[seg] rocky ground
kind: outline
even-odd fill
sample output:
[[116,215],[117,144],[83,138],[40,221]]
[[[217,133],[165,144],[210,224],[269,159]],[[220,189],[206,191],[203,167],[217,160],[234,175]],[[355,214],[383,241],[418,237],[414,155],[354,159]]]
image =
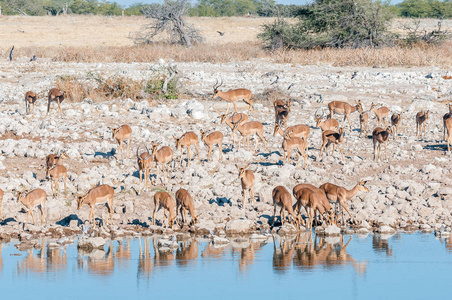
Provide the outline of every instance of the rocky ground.
[[[297,183],[310,183],[318,186],[328,181],[351,189],[360,180],[367,180],[370,193],[360,193],[348,202],[351,212],[360,225],[349,228],[348,232],[390,231],[394,229],[450,231],[452,206],[452,182],[446,145],[442,138],[442,117],[452,96],[452,81],[442,78],[452,72],[438,68],[346,68],[329,66],[306,66],[255,61],[222,64],[196,63],[177,63],[187,99],[161,101],[158,105],[145,99],[135,102],[129,99],[119,99],[103,102],[87,98],[81,103],[63,102],[64,117],[57,117],[55,109],[50,117],[44,118],[47,106],[45,99],[37,100],[34,117],[26,116],[23,96],[26,91],[46,92],[53,86],[58,75],[73,75],[83,79],[91,71],[105,76],[120,75],[138,79],[149,78],[158,64],[108,64],[66,63],[45,61],[30,63],[25,60],[13,62],[0,62],[0,151],[0,188],[5,191],[2,205],[4,221],[0,227],[0,235],[4,238],[20,235],[27,211],[16,200],[12,190],[29,190],[40,187],[48,193],[46,226],[29,226],[29,234],[59,237],[90,230],[83,222],[88,218],[89,206],[77,210],[75,196],[100,183],[115,187],[113,226],[105,226],[95,232],[105,237],[173,231],[162,227],[163,211],[157,213],[157,225],[152,226],[153,194],[158,190],[166,190],[173,194],[180,188],[187,188],[194,198],[199,221],[194,227],[174,228],[178,231],[217,235],[277,231],[281,234],[293,232],[295,227],[270,228],[273,211],[271,192],[276,185],[285,185],[290,191]],[[274,114],[272,104],[257,100],[249,119],[264,122],[264,132],[268,145],[267,151],[260,142],[257,151],[229,147],[230,128],[220,123],[219,115],[225,112],[225,103],[211,99],[213,83],[220,78],[225,82],[223,89],[245,87],[258,94],[270,88],[281,88],[295,101],[289,119],[289,125],[302,123],[311,126],[307,168],[282,163],[281,136],[273,136]],[[397,140],[391,139],[388,146],[388,161],[373,162],[372,138],[359,136],[358,113],[351,114],[353,131],[347,127],[343,148],[345,159],[342,163],[338,152],[320,161],[318,156],[321,143],[321,131],[315,127],[314,112],[333,100],[349,101],[361,100],[367,110],[373,102],[387,105],[392,112],[402,112],[402,126]],[[168,183],[159,182],[138,196],[139,184],[135,151],[140,144],[150,145],[151,140],[173,148],[175,161],[171,164]],[[200,141],[200,164],[196,155],[190,166],[179,165],[180,151],[176,151],[173,137],[192,130],[199,134],[200,129],[209,131],[218,130],[224,133],[223,162],[218,162],[218,150],[213,151],[214,162],[206,162],[207,147]],[[68,197],[52,198],[50,184],[45,178],[44,165],[46,155],[66,150],[70,158],[65,161],[68,171]],[[242,204],[241,187],[236,165],[248,164],[256,176],[256,205]],[[118,160],[115,142],[108,127],[129,124],[133,130],[130,159]],[[430,110],[426,138],[420,139],[415,137],[415,114],[422,109]],[[96,207],[95,215],[105,220],[108,214],[106,208]],[[369,129],[376,127],[376,120],[372,114]],[[239,102],[239,110],[246,111],[245,103]],[[336,233],[336,228],[329,228],[326,233]],[[155,180],[155,167],[151,171],[151,179]]]

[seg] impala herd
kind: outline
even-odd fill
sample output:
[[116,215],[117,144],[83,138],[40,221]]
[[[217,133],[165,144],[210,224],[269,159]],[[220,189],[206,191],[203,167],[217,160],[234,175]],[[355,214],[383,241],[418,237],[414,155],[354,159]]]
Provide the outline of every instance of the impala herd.
[[[286,221],[285,211],[290,222],[297,226],[303,225],[310,229],[320,221],[329,224],[338,223],[337,215],[342,214],[341,226],[346,225],[344,210],[348,213],[351,223],[355,222],[346,203],[359,192],[369,192],[365,181],[360,181],[350,190],[331,183],[326,183],[318,187],[305,183],[296,185],[291,194],[284,185],[275,187],[272,193],[274,209],[273,222],[275,225],[276,211],[280,207],[281,223]],[[382,143],[384,146],[387,160],[387,145],[391,134],[397,139],[402,116],[399,112],[390,117],[391,125],[384,129],[379,125],[389,122],[389,107],[372,104],[366,112],[361,101],[355,101],[355,106],[341,101],[333,101],[328,104],[329,116],[325,119],[323,109],[321,115],[315,113],[316,126],[321,130],[321,144],[319,152],[320,161],[324,150],[328,156],[328,147],[332,144],[332,155],[338,146],[342,163],[344,159],[342,148],[345,143],[345,131],[344,124],[347,119],[351,131],[350,115],[355,111],[359,111],[360,137],[363,133],[366,139],[370,112],[374,113],[378,123],[372,132],[374,161],[380,160]],[[228,103],[226,114],[219,115],[222,124],[226,124],[231,130],[230,141],[235,148],[234,134],[238,132],[240,136],[238,148],[244,136],[248,148],[250,135],[254,135],[255,143],[254,151],[257,151],[258,142],[257,135],[267,150],[267,144],[264,134],[264,124],[254,120],[249,121],[249,115],[237,112],[236,101],[242,99],[248,104],[250,113],[253,105],[251,91],[244,89],[231,90],[224,92],[217,89],[223,85],[217,81],[214,87],[213,98],[219,97]],[[310,132],[310,125],[300,124],[287,127],[291,110],[291,102],[278,99],[274,101],[275,123],[273,136],[279,134],[283,137],[282,146],[283,155],[282,164],[290,162],[291,154],[294,149],[298,157],[295,166],[304,158],[304,168],[306,168],[308,153],[308,139]],[[154,163],[156,170],[156,178],[155,185],[159,184],[159,165],[162,165],[163,185],[167,180],[167,164],[173,161],[173,150],[169,147],[152,142],[150,150],[146,145],[139,145],[136,151],[139,176],[139,194],[150,187],[150,169]],[[180,212],[182,226],[188,223],[186,211],[190,213],[193,225],[198,221],[193,198],[186,189],[179,189],[175,194],[175,200],[169,192],[159,191],[154,194],[154,209],[151,223],[156,224],[156,214],[162,207],[170,228],[176,223]],[[114,189],[106,183],[92,188],[83,195],[77,197],[77,208],[80,209],[84,203],[90,206],[88,222],[95,222],[94,209],[97,204],[106,205],[110,215],[110,223],[113,224],[113,207]],[[64,180],[66,198],[67,169],[63,164],[63,159],[70,158],[65,151],[58,155],[51,154],[47,156],[45,164],[46,178],[50,180],[53,197],[58,198],[60,189],[59,184],[60,179]],[[17,201],[22,203],[29,210],[23,227],[26,227],[30,213],[35,224],[33,208],[39,206],[41,210],[41,225],[45,222],[45,204],[47,195],[44,190],[38,188],[26,193],[21,191],[17,193]],[[201,164],[198,135],[192,130],[179,137],[174,137],[176,150],[181,150],[179,161],[181,168],[184,149],[187,148],[187,167],[191,161],[190,149],[193,145],[196,149],[199,164]],[[241,182],[243,198],[242,208],[247,201],[246,192],[248,191],[251,205],[254,205],[254,191],[255,177],[253,172],[247,169],[250,163],[243,167],[236,165]],[[208,148],[207,161],[212,160],[212,150],[214,146],[219,146],[219,163],[223,158],[223,133],[216,131],[209,132],[200,130],[201,140]],[[124,159],[123,146],[127,142],[127,155],[130,159],[130,151],[132,128],[125,124],[112,129],[112,138],[119,143],[118,152],[119,159]],[[444,136],[449,152],[452,141],[452,105],[449,103],[449,112],[443,116]],[[422,111],[416,114],[416,136],[425,137],[426,123],[430,111]],[[59,114],[62,114],[61,105],[66,93],[54,88],[49,91],[47,115],[52,101],[57,101]],[[25,94],[26,114],[33,113],[38,94],[30,91]],[[333,117],[334,113],[344,115],[342,126]],[[230,102],[234,105],[235,113],[228,115]],[[3,218],[1,207],[3,192],[0,188],[0,218]],[[303,219],[301,210],[302,206],[306,213]],[[292,202],[292,194],[296,201],[294,206]],[[146,151],[140,153],[140,148]]]

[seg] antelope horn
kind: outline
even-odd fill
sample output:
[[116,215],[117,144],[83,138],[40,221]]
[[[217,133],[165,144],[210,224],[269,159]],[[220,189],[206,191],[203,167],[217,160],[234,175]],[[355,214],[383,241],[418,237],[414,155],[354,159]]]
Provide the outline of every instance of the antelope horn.
[[[322,108],[320,108],[316,110],[315,115],[316,118],[322,118],[324,114],[324,112]],[[322,115],[319,115],[318,112],[321,111],[322,113]]]
[[148,154],[147,153],[146,160],[150,157],[148,156],[151,156],[151,153],[148,148],[146,144],[145,146],[146,150]]

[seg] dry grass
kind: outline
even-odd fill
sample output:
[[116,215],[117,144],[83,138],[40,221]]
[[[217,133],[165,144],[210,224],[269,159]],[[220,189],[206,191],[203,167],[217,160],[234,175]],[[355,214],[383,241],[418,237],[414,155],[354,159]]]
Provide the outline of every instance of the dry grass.
[[[160,59],[189,62],[209,62],[213,63],[241,61],[259,59],[281,63],[318,64],[331,64],[337,66],[378,66],[383,67],[406,66],[429,66],[452,67],[452,42],[447,42],[438,47],[419,46],[411,49],[401,48],[367,49],[329,49],[268,52],[262,49],[256,37],[263,23],[273,21],[269,18],[190,18],[206,37],[206,43],[189,49],[177,45],[157,44],[136,47],[128,37],[129,33],[140,29],[148,21],[142,17],[63,16],[57,17],[35,17],[9,16],[0,18],[0,50],[6,57],[10,46],[14,44],[16,57],[28,58],[34,55],[50,58],[55,61],[78,62],[151,62]],[[424,20],[426,26],[436,26],[436,20]],[[223,37],[218,34],[217,30],[227,32]]]

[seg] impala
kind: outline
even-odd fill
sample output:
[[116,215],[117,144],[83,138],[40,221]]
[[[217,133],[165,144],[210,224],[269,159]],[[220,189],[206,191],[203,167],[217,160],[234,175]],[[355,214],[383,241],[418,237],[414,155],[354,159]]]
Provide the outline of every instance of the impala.
[[36,222],[34,217],[33,212],[34,207],[39,206],[42,214],[41,219],[41,225],[44,225],[45,216],[46,214],[45,207],[45,203],[47,195],[45,191],[39,188],[38,188],[31,191],[25,195],[25,192],[17,192],[17,202],[21,202],[28,210],[27,217],[24,225],[24,229],[26,228],[28,221],[29,215],[31,214],[33,222],[36,227]]
[[243,168],[237,165],[235,166],[238,168],[239,172],[238,176],[241,180],[241,181],[243,200],[242,199],[243,206],[245,206],[246,200],[246,190],[250,191],[249,192],[250,200],[251,205],[254,205],[254,190],[255,178],[254,173],[250,170],[246,170],[249,166],[249,164],[244,167]]
[[180,164],[182,167],[182,164],[183,148],[187,148],[187,157],[188,155],[187,163],[187,167],[188,165],[189,167],[191,158],[190,157],[190,148],[193,144],[194,145],[197,151],[199,163],[201,163],[199,151],[199,147],[198,136],[192,131],[183,134],[180,138],[174,137],[174,138],[176,142],[176,150],[180,149],[181,151]]
[[383,121],[384,119],[384,126],[386,125],[386,121],[388,116],[389,110],[389,108],[385,106],[382,106],[378,108],[376,106],[373,102],[371,108],[369,111],[373,111],[374,112],[376,116],[378,121],[378,125],[376,126],[380,127],[382,119]]
[[25,98],[26,114],[30,114],[30,110],[31,110],[30,106],[31,104],[33,108],[32,111],[32,115],[34,112],[35,103],[39,95],[33,92],[33,91],[29,91],[25,93]]
[[425,111],[418,112],[416,116],[416,135],[421,137],[421,138],[425,135],[426,127],[426,122],[428,118],[429,114],[429,113],[428,109],[427,111],[423,112]]
[[[308,228],[312,228],[314,218],[314,214],[317,210],[322,218],[323,217],[328,223],[333,224],[333,216],[334,212],[323,190],[320,189],[310,184],[297,184],[293,189],[293,195],[297,201],[294,207],[294,210],[301,214],[301,206],[303,206],[307,213],[309,220]],[[327,217],[325,218],[324,214],[327,214]]]
[[174,221],[176,217],[175,213],[176,203],[175,201],[170,194],[164,191],[158,191],[154,196],[154,203],[155,207],[153,213],[153,215],[152,224],[155,225],[156,217],[156,212],[161,209],[159,208],[164,208],[164,213],[165,217],[167,217],[166,212],[167,209],[169,212],[169,227],[172,228]]
[[249,112],[250,110],[251,112],[253,103],[252,104],[251,98],[252,94],[250,90],[246,89],[236,89],[230,90],[226,92],[219,91],[218,88],[222,86],[223,82],[222,81],[219,85],[218,83],[218,79],[213,88],[214,88],[213,98],[219,97],[223,99],[223,100],[227,102],[227,110],[226,114],[228,114],[230,105],[231,101],[232,102],[234,106],[235,112],[237,112],[237,107],[236,102],[237,100],[242,99],[249,105]]
[[347,118],[348,121],[351,129],[351,123],[349,117],[350,114],[356,111],[362,112],[363,110],[361,101],[355,101],[356,105],[354,106],[351,105],[345,102],[339,101],[333,101],[328,104],[328,106],[330,113],[329,118],[332,119],[334,113],[338,114],[342,114],[344,115],[343,124]]
[[331,130],[335,131],[339,129],[339,122],[335,119],[327,119],[324,121],[322,121],[322,117],[318,118],[316,118],[316,127],[319,127],[322,131]]
[[307,153],[308,147],[308,136],[310,132],[310,130],[309,126],[302,124],[295,125],[289,127],[284,130],[283,129],[280,124],[275,124],[275,126],[273,136],[274,136],[279,133],[283,138],[286,134],[288,134],[292,137],[296,137],[301,138],[304,140],[305,144],[305,150]]
[[111,226],[113,223],[112,219],[113,213],[113,204],[114,190],[110,185],[104,184],[95,187],[89,190],[85,195],[81,196],[77,196],[77,203],[78,203],[77,207],[79,211],[83,204],[86,204],[90,206],[90,211],[88,221],[90,223],[92,217],[92,224],[94,225],[95,220],[94,213],[94,209],[96,205],[101,205],[105,204],[110,214],[110,218]]
[[224,137],[222,133],[218,131],[215,131],[207,135],[207,133],[202,130],[200,130],[201,134],[201,139],[208,147],[208,154],[207,161],[208,161],[212,159],[212,149],[214,145],[218,145],[219,147],[219,161],[223,160],[222,159],[222,147],[223,137]]
[[368,112],[361,112],[360,115],[360,132],[359,136],[364,133],[364,136],[367,136],[368,124],[369,115]]
[[119,147],[118,151],[119,153],[119,159],[122,159],[123,144],[126,139],[127,141],[127,156],[130,157],[130,145],[131,141],[132,129],[127,125],[120,125],[122,126],[116,128],[112,128],[108,127],[112,130],[112,138],[117,140]]
[[381,154],[381,144],[384,143],[385,147],[385,151],[386,161],[387,159],[387,146],[389,139],[389,135],[392,134],[392,130],[391,126],[388,126],[385,131],[383,128],[379,127],[375,128],[372,134],[373,143],[374,147],[374,160],[377,160],[377,150],[378,152],[378,160],[380,160]]
[[297,150],[296,154],[297,152],[298,159],[295,165],[296,166],[297,166],[303,155],[304,159],[304,168],[306,168],[307,159],[306,146],[305,140],[302,138],[296,137],[292,137],[290,134],[286,133],[282,144],[283,152],[284,150],[283,164],[287,157],[287,163],[291,163],[290,162],[291,153],[293,149]]
[[281,207],[280,213],[281,217],[281,222],[284,226],[285,218],[285,210],[287,210],[288,214],[292,215],[297,228],[299,227],[300,219],[299,217],[295,215],[292,205],[292,197],[288,190],[283,186],[278,186],[273,189],[272,193],[274,209],[273,224],[275,223],[277,207]]
[[[153,161],[153,155],[146,146],[146,152],[144,152],[140,154],[139,153],[140,145],[137,149],[137,161],[139,172],[140,185],[139,194],[143,188],[146,190],[149,182],[149,175],[151,164]],[[143,183],[144,180],[144,184]]]
[[354,222],[351,214],[346,204],[346,202],[352,198],[360,191],[369,192],[369,189],[365,185],[367,181],[359,181],[352,189],[348,190],[344,187],[339,186],[331,183],[326,183],[320,186],[320,187],[325,193],[329,201],[340,205],[343,209],[341,209],[342,213],[342,224],[346,225],[345,224],[344,214],[344,208],[349,215],[352,222]]
[[344,132],[343,128],[340,128],[338,133],[334,131],[328,130],[323,132],[322,135],[322,145],[320,149],[320,153],[319,157],[321,160],[324,147],[325,149],[326,155],[328,155],[328,148],[330,144],[333,144],[332,156],[334,156],[335,146],[338,145],[340,150],[341,156],[341,160],[344,161],[342,149],[342,144],[344,140]]
[[450,154],[450,145],[452,145],[452,118],[447,118],[445,122],[445,126],[447,131],[447,135],[446,139],[448,151]]
[[193,225],[196,224],[198,219],[199,215],[195,215],[195,208],[194,201],[192,197],[189,192],[185,189],[182,188],[177,191],[175,195],[176,201],[176,219],[180,210],[182,221],[182,225],[184,225],[187,221],[186,211],[188,210],[192,218]]
[[290,102],[285,102],[281,100],[275,100],[274,102],[275,116],[275,124],[284,125],[282,124],[287,124],[289,114],[290,110]]
[[66,152],[67,151],[63,151],[60,155],[51,154],[47,155],[46,160],[46,168],[51,167],[55,165],[62,165],[63,163],[63,159],[68,159],[69,157]]
[[50,105],[52,101],[53,101],[57,102],[58,106],[58,111],[61,116],[62,112],[61,107],[61,103],[65,98],[65,92],[61,92],[60,90],[56,88],[52,88],[48,93],[48,107],[46,117],[49,113],[50,109]]
[[63,178],[64,180],[65,197],[67,200],[67,168],[62,165],[54,165],[50,167],[47,167],[46,172],[46,178],[50,180],[51,184],[52,194],[54,198],[58,198],[59,192],[59,182],[60,178]]
[[391,117],[391,124],[394,129],[394,133],[393,135],[394,141],[398,136],[399,127],[401,123],[401,113],[396,113],[398,114],[393,114]]
[[157,173],[156,178],[156,182],[158,181],[159,175],[159,171],[158,164],[162,164],[162,171],[164,178],[163,182],[164,182],[166,177],[165,172],[165,167],[167,163],[172,161],[173,159],[173,152],[171,148],[167,146],[164,146],[159,149],[158,148],[159,144],[153,142],[151,143],[152,147],[152,155],[155,162]]
[[452,117],[452,104],[448,104],[449,112],[443,115],[443,138],[445,141],[446,137],[445,138],[446,130],[446,120]]
[[[221,118],[221,122],[222,124],[225,123],[231,128],[231,131],[233,129],[235,124],[241,125],[248,122],[248,117],[246,114],[240,113],[235,113],[231,116],[229,117],[225,114],[218,116]],[[234,132],[232,132],[231,135],[232,144],[235,146]]]
[[267,149],[266,141],[263,135],[263,124],[257,121],[251,121],[241,125],[237,125],[240,123],[235,124],[234,129],[233,127],[233,132],[237,130],[238,130],[241,135],[240,139],[239,140],[239,146],[240,148],[241,140],[244,136],[247,144],[247,148],[249,148],[249,136],[253,134],[255,141],[255,147],[254,151],[258,150],[257,149],[258,140],[257,140],[255,135],[257,134],[264,144],[264,147]]

